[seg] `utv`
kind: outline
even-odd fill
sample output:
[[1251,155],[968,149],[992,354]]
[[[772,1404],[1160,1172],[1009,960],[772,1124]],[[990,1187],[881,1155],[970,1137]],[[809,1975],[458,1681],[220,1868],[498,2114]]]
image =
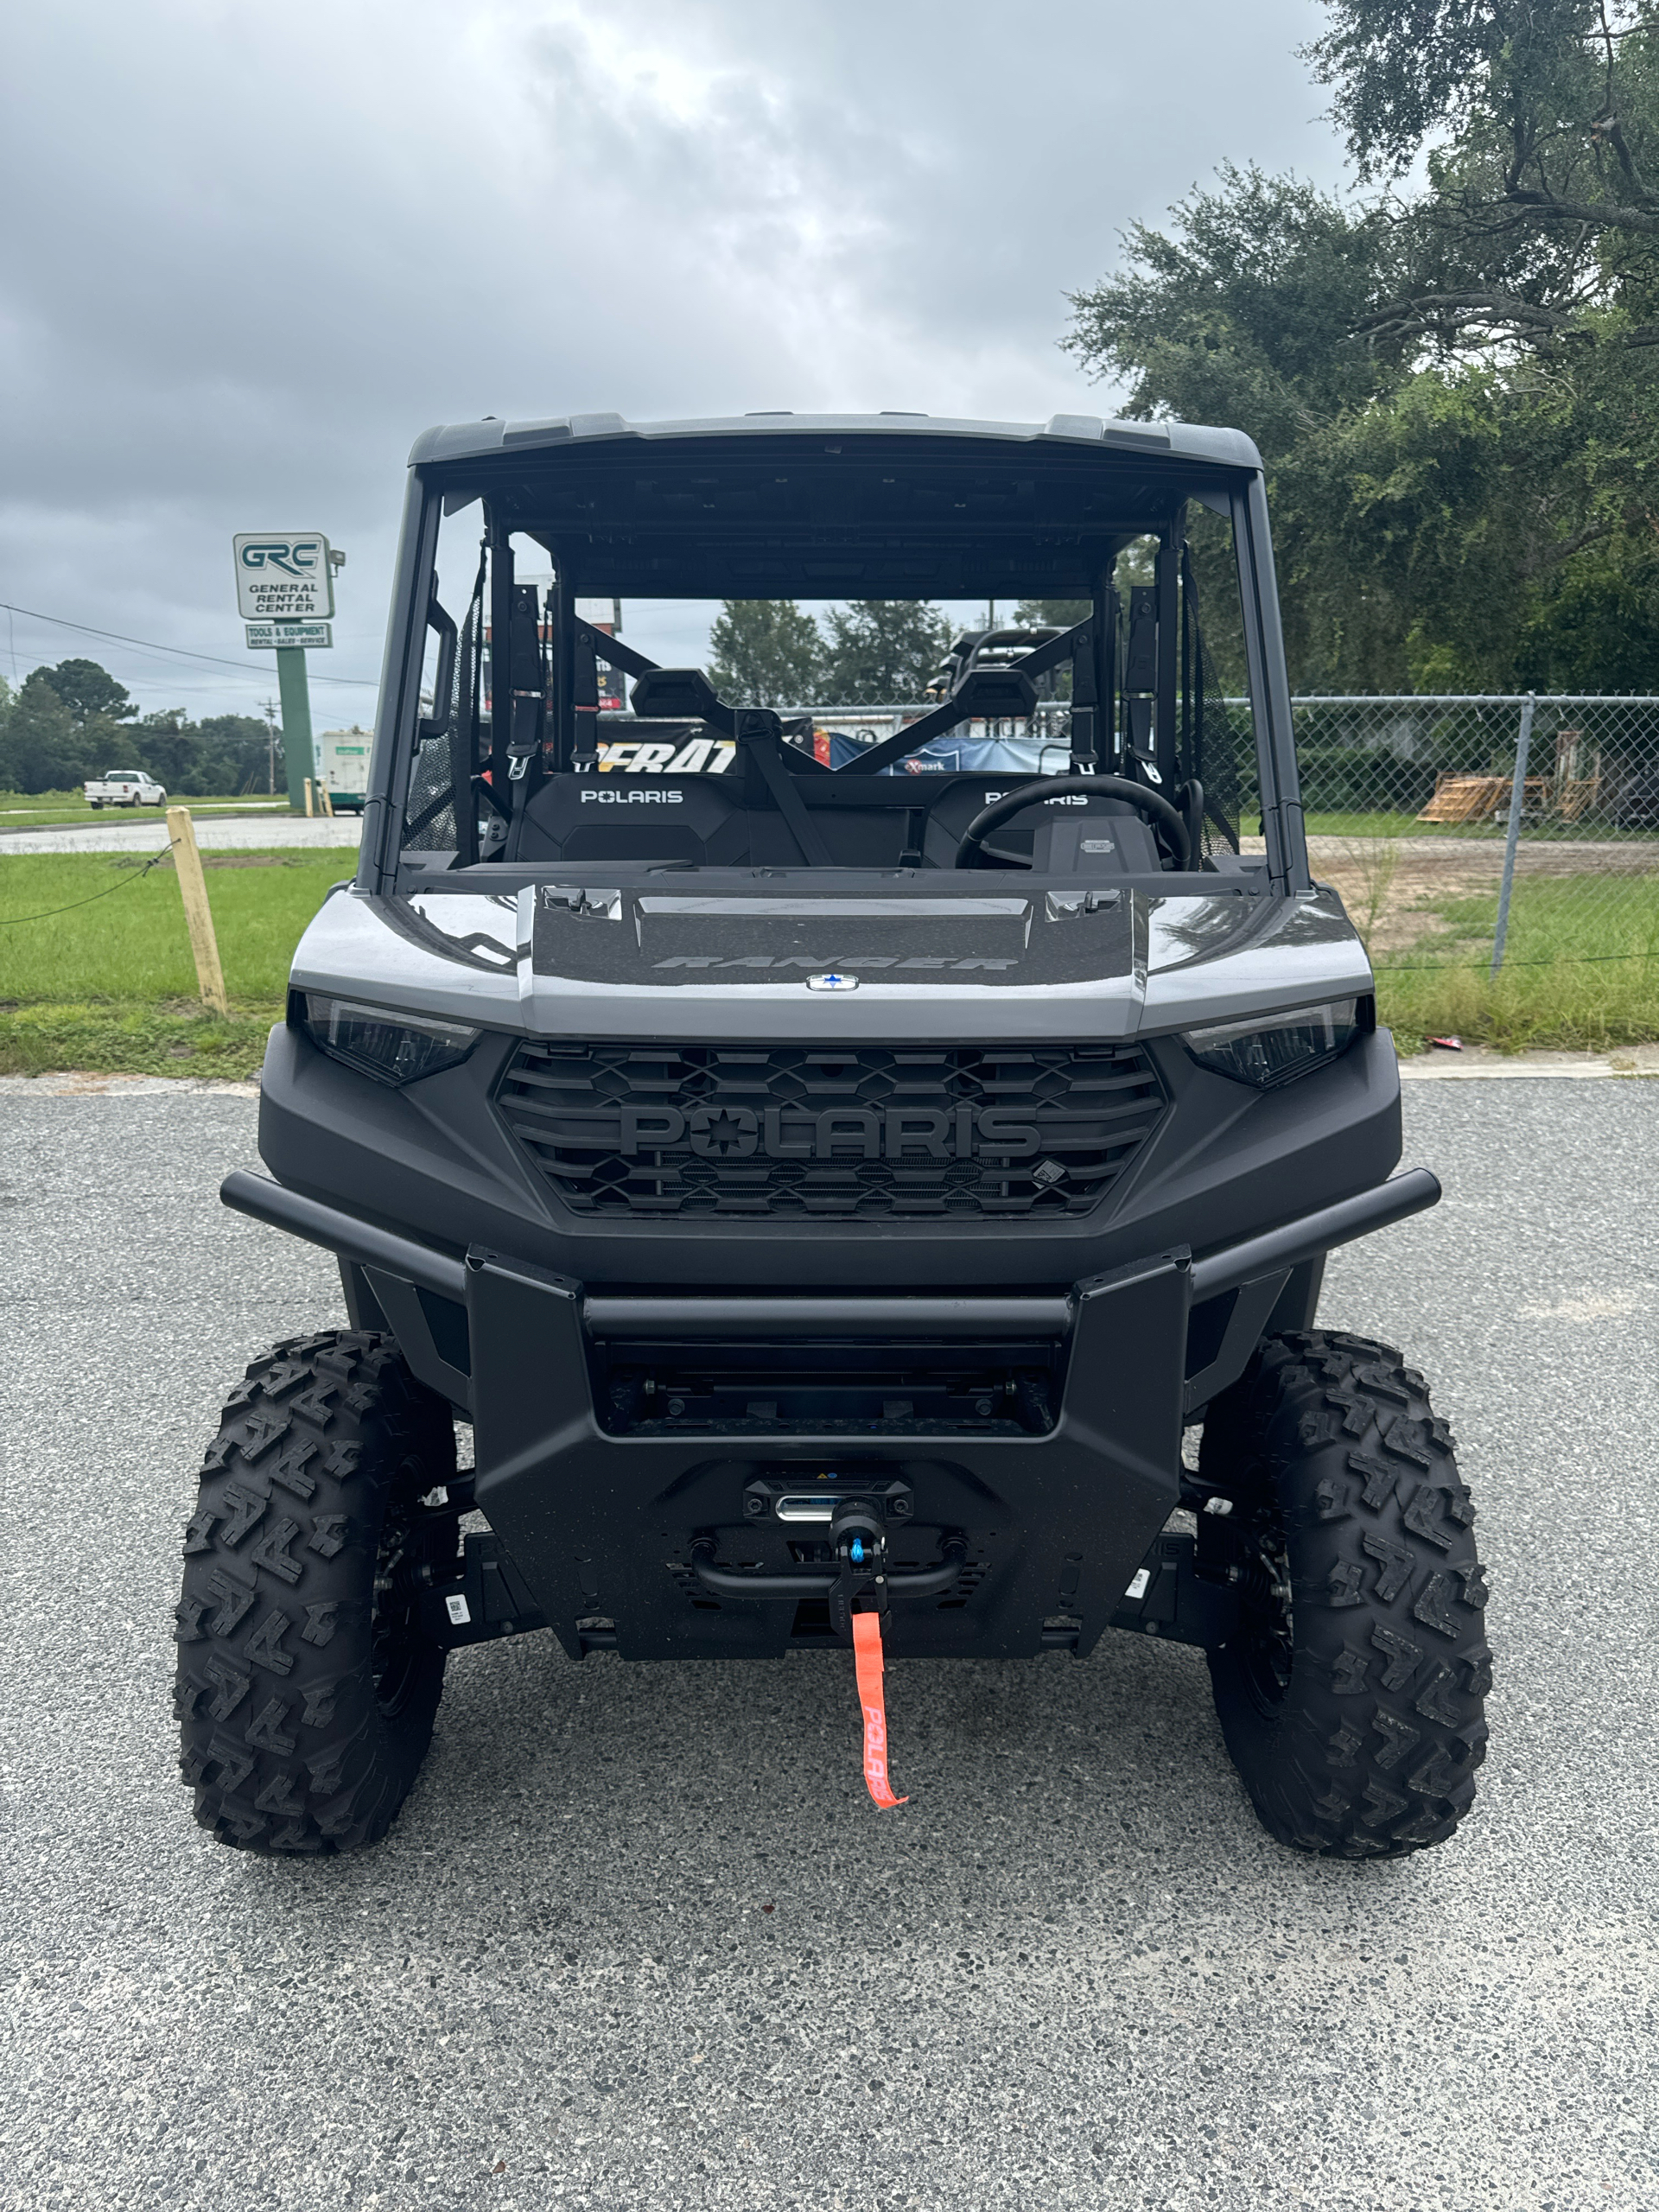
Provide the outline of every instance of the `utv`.
[[[1238,432],[1058,416],[1044,424],[791,415],[645,425],[607,415],[434,429],[414,448],[359,868],[306,931],[264,1069],[258,1141],[271,1178],[232,1174],[226,1203],[338,1255],[350,1326],[285,1341],[247,1368],[205,1461],[178,1610],[183,1769],[200,1821],[227,1844],[269,1853],[338,1852],[383,1836],[418,1771],[452,1648],[546,1627],[569,1654],[669,1660],[854,1649],[872,1796],[893,1802],[880,1751],[880,1658],[1088,1655],[1108,1628],[1204,1648],[1227,1745],[1262,1822],[1281,1844],[1345,1858],[1396,1855],[1446,1838],[1472,1801],[1490,1664],[1469,1497],[1421,1376],[1387,1345],[1315,1325],[1324,1255],[1436,1201],[1429,1173],[1400,1173],[1399,1083],[1364,951],[1336,895],[1309,879],[1260,461]],[[1008,667],[988,668],[835,773],[782,737],[779,720],[636,649],[661,603],[799,597],[1082,600],[1090,613]],[[908,753],[969,718],[1027,716],[1047,671],[1069,677],[1070,767],[1040,779],[904,772]],[[627,601],[629,643],[580,619],[579,594]],[[671,731],[624,775],[601,769],[631,727]],[[632,719],[600,715],[600,665],[632,679]],[[1155,581],[1117,589],[1118,555],[1135,540]]]

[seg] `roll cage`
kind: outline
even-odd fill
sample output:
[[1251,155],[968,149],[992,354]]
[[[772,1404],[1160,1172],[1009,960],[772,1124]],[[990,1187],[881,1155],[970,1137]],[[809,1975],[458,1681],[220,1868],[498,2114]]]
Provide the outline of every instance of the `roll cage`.
[[[785,866],[870,865],[842,834],[855,808],[906,803],[870,780],[971,717],[1027,717],[1045,672],[1069,669],[1071,772],[1116,777],[1170,799],[1190,795],[1211,765],[1234,772],[1209,744],[1220,703],[1208,678],[1185,516],[1194,503],[1231,524],[1267,875],[1288,893],[1308,883],[1262,478],[1255,448],[1237,432],[1056,418],[1045,427],[965,424],[913,417],[772,417],[639,426],[604,416],[521,425],[489,422],[428,433],[416,446],[397,562],[358,881],[369,893],[394,894],[417,849],[421,872],[486,869],[536,856],[537,823],[558,812],[600,766],[600,664],[632,677],[635,716],[710,732],[737,748],[731,800],[768,817],[770,840],[741,849]],[[962,597],[985,594],[1086,601],[1090,613],[1009,666],[972,668],[949,697],[833,772],[791,743],[777,714],[721,700],[701,671],[664,669],[577,615],[579,597]],[[461,512],[482,524],[476,583],[460,623],[438,599],[435,563],[441,521]],[[1205,843],[1237,849],[1237,793],[1216,779],[1205,787]],[[1134,537],[1154,541],[1154,581],[1120,593],[1112,582],[1117,552]],[[553,569],[544,597],[515,576],[514,536],[543,548]],[[930,866],[914,826],[894,844],[893,861]]]

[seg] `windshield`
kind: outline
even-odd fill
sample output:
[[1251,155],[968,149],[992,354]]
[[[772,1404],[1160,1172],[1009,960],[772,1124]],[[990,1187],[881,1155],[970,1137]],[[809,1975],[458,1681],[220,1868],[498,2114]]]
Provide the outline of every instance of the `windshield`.
[[[421,693],[400,799],[401,853],[429,880],[433,873],[600,862],[675,868],[959,869],[975,818],[1028,780],[1067,777],[1072,785],[1016,812],[971,850],[973,866],[1160,874],[1224,866],[1257,825],[1261,786],[1232,522],[1217,505],[1166,495],[1159,527],[1046,531],[1029,481],[977,487],[981,504],[1025,502],[1024,528],[996,533],[975,517],[976,486],[938,471],[926,558],[906,556],[897,534],[879,559],[826,557],[874,545],[826,512],[835,478],[818,478],[812,525],[771,544],[753,514],[791,480],[779,468],[773,486],[748,482],[750,524],[711,546],[685,532],[698,513],[740,505],[725,477],[637,486],[609,550],[559,524],[522,527],[514,513],[552,499],[544,486],[517,486],[514,499],[451,495],[429,574]],[[894,567],[947,589],[826,597],[836,576],[892,583]],[[1118,822],[1069,844],[1057,834],[1058,810]],[[655,531],[639,526],[645,490],[659,493]],[[688,588],[651,591],[589,587],[680,581]],[[756,590],[768,569],[797,590]]]

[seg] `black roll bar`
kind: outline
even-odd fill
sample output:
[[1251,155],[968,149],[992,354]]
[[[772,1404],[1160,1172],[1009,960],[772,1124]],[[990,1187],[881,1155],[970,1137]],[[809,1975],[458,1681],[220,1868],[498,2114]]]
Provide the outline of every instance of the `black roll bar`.
[[379,1268],[448,1298],[463,1303],[467,1294],[465,1262],[368,1223],[259,1176],[235,1170],[220,1184],[220,1200],[228,1207],[330,1250],[341,1258]]
[[1191,1273],[1192,1297],[1194,1304],[1274,1271],[1287,1269],[1434,1205],[1441,1196],[1441,1185],[1430,1170],[1419,1168],[1407,1171],[1368,1191],[1222,1249],[1192,1263]]
[[[771,1341],[828,1338],[911,1340],[1063,1339],[1071,1330],[1076,1306],[1069,1296],[600,1296],[582,1300],[582,1325],[594,1339],[684,1341],[734,1337]],[[1442,1192],[1432,1172],[1416,1167],[1367,1191],[1207,1255],[1190,1264],[1190,1296],[1194,1304],[1279,1270],[1286,1270],[1434,1205]],[[220,1198],[226,1206],[332,1251],[340,1258],[378,1268],[458,1302],[466,1302],[467,1270],[465,1261],[373,1224],[262,1177],[235,1170],[221,1184]]]
[[929,1296],[687,1297],[587,1296],[582,1306],[586,1331],[595,1338],[717,1339],[728,1335],[794,1339],[828,1336],[911,1339],[1056,1338],[1065,1336],[1071,1325],[1071,1303],[1064,1297]]

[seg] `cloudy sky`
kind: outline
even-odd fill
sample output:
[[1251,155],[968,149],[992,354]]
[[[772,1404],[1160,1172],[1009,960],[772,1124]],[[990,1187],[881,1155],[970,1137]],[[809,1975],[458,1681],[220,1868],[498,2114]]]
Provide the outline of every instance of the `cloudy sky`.
[[[415,433],[435,421],[613,410],[645,418],[772,408],[900,408],[1023,420],[1110,407],[1056,348],[1072,290],[1112,265],[1125,223],[1152,219],[1227,157],[1338,181],[1338,152],[1295,48],[1319,28],[1317,0],[1052,1],[1027,9],[984,0],[337,0],[321,11],[187,0],[53,0],[10,18],[0,161],[9,219],[0,246],[0,597],[32,613],[0,613],[0,675],[84,652],[113,669],[146,705],[245,710],[273,687],[270,658],[246,654],[233,598],[229,538],[236,530],[320,528],[347,551],[333,653],[312,656],[318,727],[370,711],[404,460]],[[46,626],[47,614],[232,663],[192,662]]]

